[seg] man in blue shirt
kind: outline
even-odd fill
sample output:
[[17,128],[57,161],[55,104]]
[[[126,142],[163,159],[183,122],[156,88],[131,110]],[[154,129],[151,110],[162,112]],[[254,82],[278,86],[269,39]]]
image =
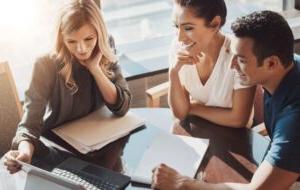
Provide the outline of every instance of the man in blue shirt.
[[300,175],[300,56],[293,56],[294,40],[292,32],[288,24],[282,16],[277,13],[270,11],[263,11],[261,12],[256,12],[236,20],[232,25],[232,30],[236,37],[235,51],[235,55],[232,62],[232,67],[237,70],[245,85],[252,85],[261,84],[265,90],[264,99],[264,111],[265,125],[271,140],[271,145],[265,158],[256,171],[250,183],[246,184],[231,183],[211,184],[183,176],[173,169],[163,164],[158,167],[154,170],[152,186],[161,190],[168,189],[244,189],[258,189],[277,190],[288,189],[297,179]]

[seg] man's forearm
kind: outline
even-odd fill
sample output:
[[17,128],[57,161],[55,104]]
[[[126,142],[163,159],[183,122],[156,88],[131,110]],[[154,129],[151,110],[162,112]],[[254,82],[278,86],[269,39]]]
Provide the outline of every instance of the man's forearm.
[[185,98],[184,90],[181,85],[178,73],[172,70],[169,74],[170,84],[169,88],[168,97],[169,104],[172,109],[174,115],[181,120],[185,118],[185,117],[188,113],[189,109],[189,101],[186,96]]

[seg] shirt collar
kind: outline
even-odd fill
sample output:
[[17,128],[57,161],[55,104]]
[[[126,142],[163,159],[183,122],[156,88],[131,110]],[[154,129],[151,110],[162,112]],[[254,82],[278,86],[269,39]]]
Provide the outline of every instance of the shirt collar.
[[[277,88],[276,89],[273,95],[272,95],[266,91],[266,93],[267,97],[272,99],[272,103],[273,102],[279,106],[278,104],[281,104],[284,98],[286,98],[292,89],[295,83],[297,83],[299,80],[299,76],[300,70],[299,66],[300,64],[299,60],[297,61],[296,57],[295,57],[293,65],[291,69],[284,77]],[[275,107],[277,107],[276,105]]]

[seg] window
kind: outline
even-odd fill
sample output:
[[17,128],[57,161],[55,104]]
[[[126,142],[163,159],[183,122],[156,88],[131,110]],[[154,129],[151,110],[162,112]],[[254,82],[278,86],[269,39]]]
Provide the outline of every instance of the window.
[[[110,33],[114,36],[121,62],[126,77],[136,73],[157,70],[168,67],[167,55],[170,42],[174,36],[174,32],[171,21],[172,0],[102,0],[104,14]],[[24,100],[24,92],[29,83],[33,63],[37,57],[48,52],[53,48],[55,39],[54,35],[55,27],[55,21],[60,8],[68,0],[28,0],[24,1],[16,0],[0,0],[0,59],[8,60],[12,69],[17,86],[20,95],[20,99]],[[231,21],[238,16],[257,10],[266,8],[278,11],[282,10],[282,0],[226,0],[228,11],[228,21]],[[230,31],[228,27],[224,27],[224,31]]]

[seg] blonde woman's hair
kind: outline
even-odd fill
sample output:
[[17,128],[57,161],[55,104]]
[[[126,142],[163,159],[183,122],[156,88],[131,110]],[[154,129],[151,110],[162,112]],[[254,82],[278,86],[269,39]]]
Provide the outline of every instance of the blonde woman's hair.
[[60,19],[58,23],[57,35],[55,52],[60,63],[62,63],[61,66],[60,73],[65,80],[65,84],[67,88],[71,90],[74,95],[77,92],[78,88],[73,78],[72,73],[72,62],[74,58],[71,54],[67,48],[64,43],[63,35],[68,34],[77,30],[81,28],[84,24],[89,24],[93,26],[97,32],[97,43],[95,47],[96,49],[98,45],[98,47],[103,56],[102,57],[99,64],[103,71],[106,76],[111,79],[113,78],[113,72],[109,69],[111,64],[116,62],[117,58],[115,55],[113,50],[110,46],[110,41],[108,32],[100,9],[98,5],[92,0],[72,0],[65,8],[62,12]]

